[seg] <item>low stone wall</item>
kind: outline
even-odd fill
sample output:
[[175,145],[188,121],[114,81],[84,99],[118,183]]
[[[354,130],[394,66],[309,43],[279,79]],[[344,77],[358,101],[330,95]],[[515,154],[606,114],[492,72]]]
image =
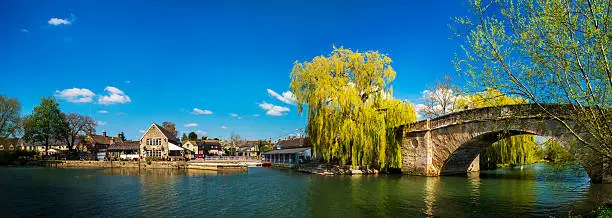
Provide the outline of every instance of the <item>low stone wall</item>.
[[378,174],[380,171],[373,169],[356,169],[350,166],[351,165],[343,166],[334,165],[326,164],[307,164],[305,165],[301,165],[296,169],[300,172],[315,174],[322,175],[353,175],[374,174]]
[[131,161],[77,161],[68,160],[64,161],[58,161],[52,165],[52,167],[63,168],[131,168],[158,169],[182,169],[186,167],[186,163],[182,161],[153,161],[149,164],[145,162]]

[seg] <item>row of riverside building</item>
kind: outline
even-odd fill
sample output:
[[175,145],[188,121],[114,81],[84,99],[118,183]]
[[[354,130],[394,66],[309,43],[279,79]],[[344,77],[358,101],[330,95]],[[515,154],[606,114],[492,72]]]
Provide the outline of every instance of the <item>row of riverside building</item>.
[[[207,156],[224,156],[224,148],[232,147],[235,152],[230,155],[256,159],[274,164],[282,164],[291,166],[312,160],[312,148],[306,137],[293,137],[280,140],[274,143],[268,140],[245,141],[236,146],[219,139],[209,139],[205,137],[201,140],[186,140],[182,142],[167,130],[156,123],[152,123],[138,141],[121,140],[125,137],[122,132],[116,136],[108,136],[105,131],[100,135],[89,132],[76,138],[73,149],[79,152],[79,159],[90,160],[137,160],[141,159],[162,160],[179,160],[199,158]],[[23,140],[18,138],[10,138],[0,142],[0,152],[20,149],[37,151],[43,154],[46,150],[45,145],[38,143],[27,143]],[[66,157],[69,149],[67,143],[63,140],[51,140],[48,152],[59,158]],[[261,153],[263,143],[273,148]]]

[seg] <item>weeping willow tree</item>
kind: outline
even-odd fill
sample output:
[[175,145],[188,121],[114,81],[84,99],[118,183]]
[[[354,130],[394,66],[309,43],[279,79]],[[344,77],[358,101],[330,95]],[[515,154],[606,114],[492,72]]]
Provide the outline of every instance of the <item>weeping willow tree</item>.
[[[527,164],[531,164],[535,162],[539,159],[536,154],[540,148],[535,142],[535,136],[531,135],[519,135],[506,137],[502,134],[499,135],[500,140],[496,142],[490,147],[484,149],[480,155],[480,163],[482,168],[495,168],[497,164],[523,165]],[[502,94],[500,91],[490,88],[484,89],[484,91],[458,98],[457,103],[459,108],[465,108],[469,109],[487,107],[521,104],[527,103],[528,102],[519,97],[513,97]]]
[[373,167],[382,169],[390,167],[401,167],[401,132],[396,126],[413,122],[417,119],[413,105],[393,98],[390,84],[397,74],[391,66],[391,59],[387,56],[374,51],[362,52],[354,52],[349,49],[335,48],[329,56],[317,56],[309,62],[300,63],[296,62],[291,73],[291,90],[296,96],[299,114],[307,107],[308,121],[306,131],[313,146],[314,154],[329,162],[335,162],[368,168]]

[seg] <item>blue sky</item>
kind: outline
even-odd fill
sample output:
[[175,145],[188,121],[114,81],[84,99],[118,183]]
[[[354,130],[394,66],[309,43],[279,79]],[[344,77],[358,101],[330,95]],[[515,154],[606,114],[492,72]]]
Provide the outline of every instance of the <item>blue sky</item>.
[[[318,55],[329,54],[333,45],[359,50],[377,50],[391,56],[397,75],[393,85],[395,98],[417,101],[424,89],[445,74],[457,75],[450,59],[460,50],[458,40],[452,40],[451,18],[466,15],[465,3],[461,1],[259,1],[49,1],[8,0],[0,2],[0,73],[0,94],[18,98],[23,106],[23,114],[29,114],[43,96],[57,96],[64,112],[76,112],[92,116],[99,121],[98,132],[105,130],[112,136],[123,130],[129,139],[138,139],[152,122],[173,121],[180,132],[197,131],[208,136],[227,138],[231,131],[249,139],[284,137],[305,126],[306,115],[299,116],[295,105],[281,95],[289,89],[289,75],[294,61],[307,61]],[[275,97],[268,89],[280,95]]]

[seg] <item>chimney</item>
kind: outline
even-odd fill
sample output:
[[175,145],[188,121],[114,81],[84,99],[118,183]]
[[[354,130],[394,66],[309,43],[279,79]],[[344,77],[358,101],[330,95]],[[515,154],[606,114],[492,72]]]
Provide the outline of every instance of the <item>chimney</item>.
[[103,137],[104,137],[108,136],[106,134],[106,130],[104,130],[103,133]]

